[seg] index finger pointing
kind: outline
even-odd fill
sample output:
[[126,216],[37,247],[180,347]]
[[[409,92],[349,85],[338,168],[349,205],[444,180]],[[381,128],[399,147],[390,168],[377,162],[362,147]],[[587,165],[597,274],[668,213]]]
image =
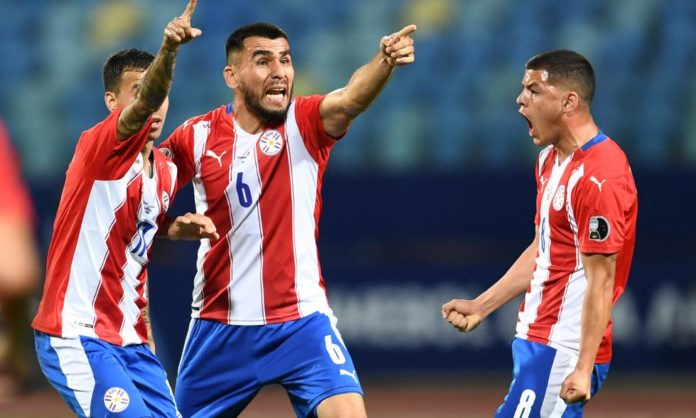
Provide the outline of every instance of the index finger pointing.
[[189,0],[188,4],[187,4],[186,8],[181,16],[181,18],[188,18],[190,19],[194,12],[196,7],[197,1],[198,0]]
[[418,27],[414,24],[412,24],[405,27],[396,34],[399,37],[407,36],[416,31]]

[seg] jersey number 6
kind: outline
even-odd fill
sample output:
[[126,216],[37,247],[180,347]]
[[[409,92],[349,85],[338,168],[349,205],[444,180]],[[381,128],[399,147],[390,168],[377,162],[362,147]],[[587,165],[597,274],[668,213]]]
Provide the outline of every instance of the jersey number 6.
[[252,202],[251,190],[249,186],[243,182],[243,173],[239,172],[237,175],[236,184],[236,189],[239,200],[241,206],[247,208],[251,206]]

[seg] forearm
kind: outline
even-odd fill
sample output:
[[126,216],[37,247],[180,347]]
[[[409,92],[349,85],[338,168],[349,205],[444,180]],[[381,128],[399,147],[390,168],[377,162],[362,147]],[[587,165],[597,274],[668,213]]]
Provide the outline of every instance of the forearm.
[[523,252],[503,276],[493,285],[478,297],[474,300],[480,307],[480,313],[484,318],[526,290],[532,279],[535,266],[537,249],[537,240],[535,239]]
[[143,78],[137,98],[130,104],[124,110],[119,120],[118,128],[119,137],[123,139],[127,138],[142,129],[150,115],[159,109],[162,105],[168,94],[172,84],[175,62],[178,48],[166,48],[164,42],[153,62],[152,62]]
[[381,52],[374,56],[372,60],[360,68],[354,73],[346,86],[340,92],[342,99],[344,111],[349,118],[354,118],[369,107],[389,81],[395,67],[389,64]]
[[578,362],[575,369],[590,373],[593,367],[597,353],[611,316],[614,279],[614,256],[595,255],[590,257],[583,256],[587,279],[587,286],[584,297],[581,324],[581,333]]

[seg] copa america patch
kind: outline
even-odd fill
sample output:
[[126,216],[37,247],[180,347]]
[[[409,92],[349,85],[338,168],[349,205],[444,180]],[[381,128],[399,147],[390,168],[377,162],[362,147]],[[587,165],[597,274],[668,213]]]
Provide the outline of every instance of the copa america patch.
[[560,211],[562,209],[565,199],[565,187],[564,185],[560,185],[555,194],[552,203],[553,207],[556,211]]
[[125,390],[119,387],[112,387],[105,392],[104,398],[104,402],[106,409],[112,412],[117,413],[124,411],[128,407],[129,403],[129,396]]
[[278,131],[274,130],[269,130],[262,134],[259,140],[259,148],[265,155],[269,156],[273,156],[279,153],[283,146],[283,140],[282,136]]
[[595,241],[602,242],[606,240],[610,234],[610,225],[606,218],[599,216],[592,216],[589,221],[589,239]]

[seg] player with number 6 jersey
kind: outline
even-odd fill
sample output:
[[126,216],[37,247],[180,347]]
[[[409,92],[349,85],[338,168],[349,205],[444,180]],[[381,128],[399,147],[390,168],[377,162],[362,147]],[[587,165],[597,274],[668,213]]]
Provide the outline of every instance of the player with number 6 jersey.
[[235,94],[233,103],[186,121],[160,147],[178,165],[180,187],[192,180],[197,212],[210,216],[224,239],[201,243],[194,282],[191,325],[184,348],[176,388],[176,401],[184,415],[193,417],[238,416],[264,384],[280,383],[288,392],[298,417],[366,416],[362,392],[353,363],[336,328],[336,322],[328,303],[317,250],[322,180],[332,148],[348,129],[351,121],[372,103],[397,66],[413,63],[413,24],[382,40],[379,52],[370,62],[355,72],[347,86],[331,93],[292,99],[294,72],[287,35],[275,25],[260,23],[238,29],[227,39],[225,81]]

